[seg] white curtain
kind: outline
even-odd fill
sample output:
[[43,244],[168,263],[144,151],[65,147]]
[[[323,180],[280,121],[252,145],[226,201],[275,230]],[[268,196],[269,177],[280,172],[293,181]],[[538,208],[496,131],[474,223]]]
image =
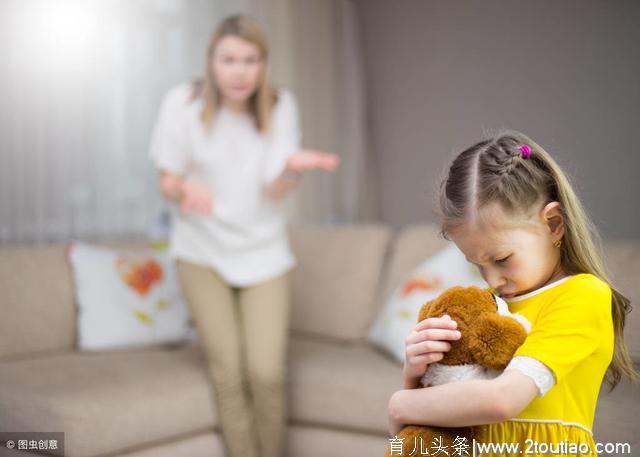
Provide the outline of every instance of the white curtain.
[[147,158],[149,135],[163,93],[175,83],[195,78],[202,74],[204,51],[209,33],[220,19],[234,12],[249,12],[265,24],[273,50],[273,79],[293,89],[300,102],[305,145],[339,152],[343,163],[337,174],[309,173],[290,204],[293,224],[349,223],[374,217],[367,178],[372,162],[367,159],[364,132],[364,100],[358,34],[351,1],[295,0],[246,1],[164,0],[4,0],[0,7],[0,139],[0,241],[45,241],[75,238],[125,238],[150,235],[165,205],[158,193],[156,173]]

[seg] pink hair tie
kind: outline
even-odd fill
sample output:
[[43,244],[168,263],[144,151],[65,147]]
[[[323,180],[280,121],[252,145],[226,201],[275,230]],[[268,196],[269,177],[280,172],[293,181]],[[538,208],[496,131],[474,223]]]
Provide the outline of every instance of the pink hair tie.
[[531,149],[528,145],[524,144],[518,147],[521,152],[521,157],[525,159],[529,158],[531,154],[532,150]]

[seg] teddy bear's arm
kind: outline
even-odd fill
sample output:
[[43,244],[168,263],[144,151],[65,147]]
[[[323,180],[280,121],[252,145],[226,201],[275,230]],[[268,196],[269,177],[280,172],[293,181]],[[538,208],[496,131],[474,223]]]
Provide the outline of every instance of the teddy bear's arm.
[[480,320],[469,329],[469,348],[475,363],[498,370],[503,370],[512,358],[517,349],[525,340],[527,335],[525,330],[520,323],[512,319],[501,316],[496,314]]

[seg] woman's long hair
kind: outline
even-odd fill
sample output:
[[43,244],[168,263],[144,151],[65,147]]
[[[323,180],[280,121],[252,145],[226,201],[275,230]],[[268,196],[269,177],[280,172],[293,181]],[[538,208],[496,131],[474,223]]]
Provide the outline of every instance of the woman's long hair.
[[[509,215],[529,214],[531,210],[547,202],[556,201],[560,203],[564,217],[565,231],[561,248],[561,266],[567,274],[591,273],[611,285],[604,265],[598,234],[583,208],[566,175],[552,157],[540,146],[520,132],[510,131],[480,142],[460,153],[453,161],[447,174],[442,181],[439,194],[439,207],[442,218],[442,234],[447,238],[447,233],[476,213],[481,208],[489,203],[498,202]],[[612,287],[612,315],[615,337],[615,349],[613,359],[607,372],[606,378],[612,390],[618,384],[623,374],[637,382],[638,376],[623,339],[623,332],[626,316],[631,310],[630,301]],[[523,158],[520,146],[527,145],[531,150],[530,156]]]

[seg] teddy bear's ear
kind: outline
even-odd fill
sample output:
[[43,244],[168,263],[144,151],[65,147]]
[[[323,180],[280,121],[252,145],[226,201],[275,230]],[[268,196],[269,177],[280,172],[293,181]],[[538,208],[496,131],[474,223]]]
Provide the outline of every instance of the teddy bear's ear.
[[501,316],[497,314],[490,314],[484,316],[468,329],[470,333],[468,340],[470,353],[473,354],[474,362],[484,366],[500,370],[504,369],[511,359],[518,347],[524,343],[527,335],[525,329],[517,322],[509,317]]
[[417,322],[420,322],[425,319],[432,316],[431,311],[434,300],[432,300],[424,303],[419,311],[418,320]]

